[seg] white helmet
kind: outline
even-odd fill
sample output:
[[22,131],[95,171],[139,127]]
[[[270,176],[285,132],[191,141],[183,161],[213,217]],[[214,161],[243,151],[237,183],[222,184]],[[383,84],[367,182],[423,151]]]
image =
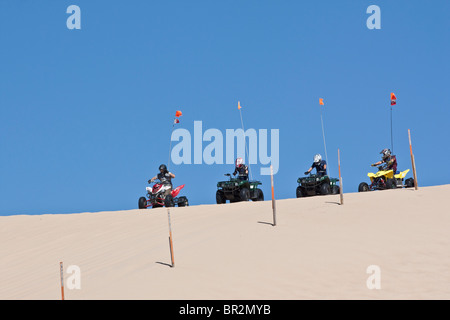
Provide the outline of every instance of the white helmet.
[[241,158],[237,158],[235,163],[236,167],[238,167],[242,166],[243,162],[243,159]]
[[322,160],[322,156],[320,154],[316,154],[314,157],[314,163],[317,163],[321,161]]
[[382,154],[382,159],[384,160],[389,157],[391,156],[391,152],[390,149],[386,149],[388,148],[384,149],[379,153]]

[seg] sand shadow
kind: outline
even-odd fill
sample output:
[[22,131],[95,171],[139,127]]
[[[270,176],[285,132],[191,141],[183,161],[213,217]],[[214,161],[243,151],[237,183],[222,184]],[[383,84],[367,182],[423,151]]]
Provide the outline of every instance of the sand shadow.
[[258,223],[263,224],[267,224],[273,226],[275,225],[272,223],[262,221],[258,221]]
[[173,266],[170,264],[158,261],[156,262],[155,263],[167,266],[172,268]]
[[336,202],[326,201],[325,203],[335,204],[340,205],[340,202]]

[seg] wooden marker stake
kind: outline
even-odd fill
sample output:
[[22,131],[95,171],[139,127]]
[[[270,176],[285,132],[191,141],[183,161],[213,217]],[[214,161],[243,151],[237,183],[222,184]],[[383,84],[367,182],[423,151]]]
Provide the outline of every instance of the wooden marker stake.
[[171,267],[173,267],[175,266],[174,261],[173,244],[171,228],[170,210],[168,208],[167,210],[168,214],[169,230],[169,242],[171,258]]
[[272,200],[273,218],[273,226],[276,226],[276,203],[274,195],[274,185],[273,172],[273,168],[271,164],[270,168],[271,172],[271,182]]
[[417,176],[416,174],[415,161],[414,156],[412,151],[412,147],[411,138],[410,129],[408,129],[409,142],[410,150],[412,165],[413,174],[414,180],[414,184],[415,190],[418,190]]
[[343,199],[343,187],[341,174],[340,163],[340,151],[338,148],[338,162],[339,172],[340,194],[340,203],[342,206],[344,202]]
[[62,300],[65,300],[64,295],[64,279],[63,266],[63,262],[60,262],[60,274],[61,290],[61,294]]

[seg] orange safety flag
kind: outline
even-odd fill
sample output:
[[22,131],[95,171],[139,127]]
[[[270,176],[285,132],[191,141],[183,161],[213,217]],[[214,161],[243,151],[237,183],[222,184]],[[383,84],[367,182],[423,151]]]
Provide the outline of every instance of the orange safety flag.
[[182,112],[180,111],[176,111],[175,117],[177,117],[182,116]]
[[240,104],[240,101],[238,101],[238,109],[240,110],[242,108]]
[[320,105],[324,105],[323,98],[319,98],[319,103]]
[[390,94],[391,100],[391,106],[394,105],[396,105],[396,97],[394,93],[392,93]]

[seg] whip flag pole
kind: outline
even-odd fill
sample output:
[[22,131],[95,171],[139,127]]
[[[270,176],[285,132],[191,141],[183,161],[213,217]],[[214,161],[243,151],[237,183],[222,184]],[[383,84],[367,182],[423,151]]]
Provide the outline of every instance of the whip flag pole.
[[323,121],[322,111],[322,107],[320,106],[324,106],[324,103],[322,98],[320,98],[319,101],[319,105],[321,120],[322,129],[324,145],[325,154],[327,165],[326,163],[327,167],[328,176],[331,176],[329,162],[328,163],[327,153],[325,137]]
[[250,180],[252,180],[252,177],[250,164],[249,153],[248,148],[246,142],[245,132],[243,120],[241,108],[243,107],[240,105],[240,101],[238,101],[238,107],[240,114],[241,124],[243,132],[244,142],[245,149],[247,157],[249,173],[250,177]]
[[393,140],[393,122],[392,117],[393,119],[392,112],[393,108],[391,107],[394,105],[396,105],[396,97],[394,93],[391,93],[390,96],[390,116],[391,134],[391,149],[392,153],[394,153]]
[[179,123],[179,117],[182,116],[182,112],[177,110],[175,114],[174,120],[172,126],[171,135],[170,133],[169,155],[167,164],[167,168],[169,168],[171,155],[171,146],[172,142],[171,138],[173,133],[175,124]]

